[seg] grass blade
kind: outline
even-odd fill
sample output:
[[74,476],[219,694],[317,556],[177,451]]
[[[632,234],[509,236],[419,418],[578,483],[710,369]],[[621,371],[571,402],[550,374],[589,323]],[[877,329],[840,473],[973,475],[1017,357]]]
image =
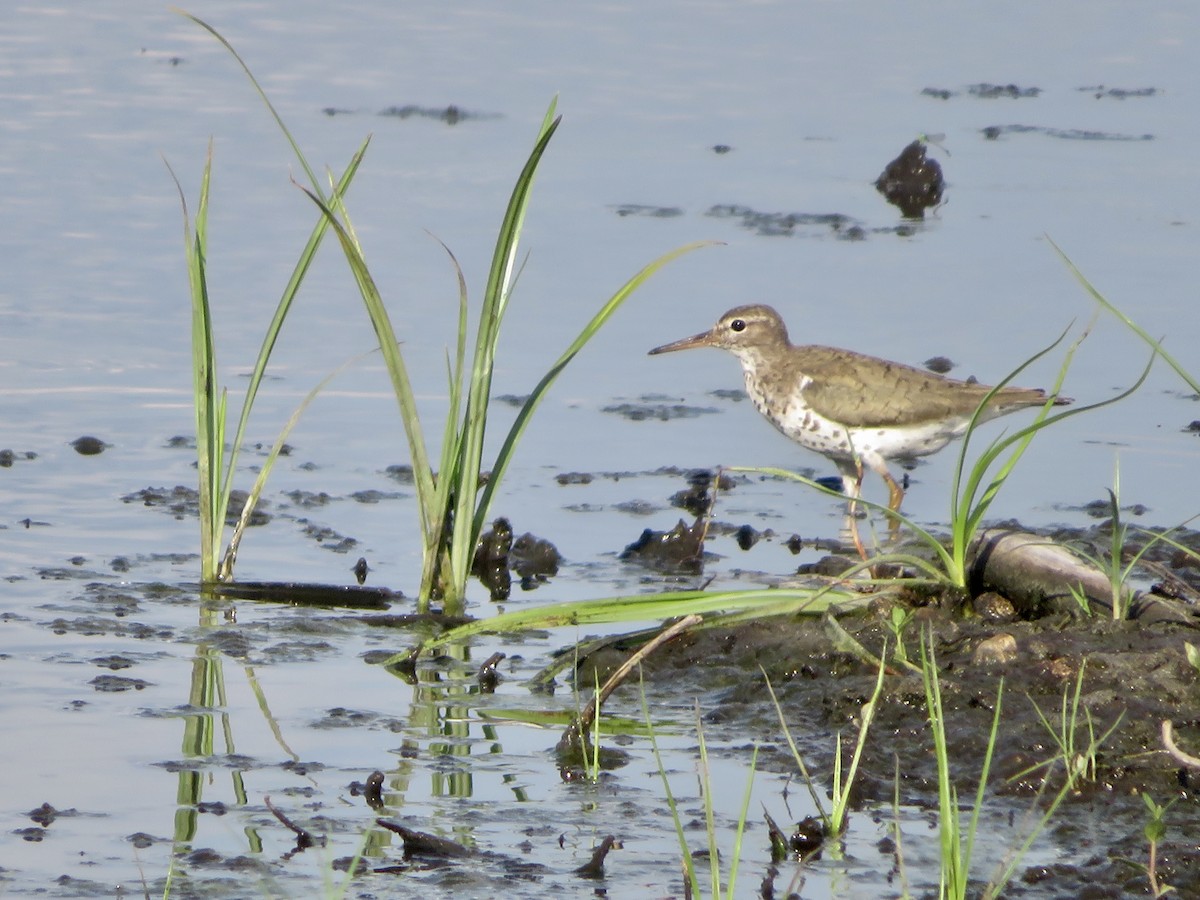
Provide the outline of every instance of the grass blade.
[[720,243],[716,241],[698,241],[670,251],[650,263],[633,276],[606,302],[538,383],[523,404],[498,453],[492,469],[492,476],[485,485],[474,515],[473,533],[476,539],[483,532],[495,491],[508,467],[515,449],[531,418],[548,390],[565,368],[638,287],[665,265],[699,248]]
[[453,584],[461,589],[466,584],[479,532],[475,527],[475,511],[496,347],[503,314],[508,302],[518,245],[537,167],[561,119],[553,118],[556,102],[551,102],[533,149],[515,184],[499,232],[485,291],[478,329],[455,481],[454,520],[450,549]]

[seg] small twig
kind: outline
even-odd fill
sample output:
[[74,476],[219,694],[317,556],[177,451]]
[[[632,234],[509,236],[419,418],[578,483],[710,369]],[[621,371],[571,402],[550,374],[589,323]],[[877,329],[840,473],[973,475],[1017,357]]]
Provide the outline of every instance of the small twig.
[[462,844],[430,834],[414,830],[390,820],[380,818],[375,821],[380,826],[399,835],[403,842],[405,856],[421,856],[445,858],[464,858],[474,855],[474,850]]
[[602,878],[604,874],[604,862],[610,850],[615,848],[620,849],[623,845],[612,835],[607,835],[595,849],[589,862],[582,865],[575,869],[575,874],[590,878]]
[[684,617],[665,629],[637,650],[613,673],[580,713],[567,727],[558,745],[559,751],[569,751],[573,748],[583,746],[583,735],[587,733],[603,704],[611,694],[647,656],[660,646],[688,628],[702,621],[702,616],[693,614]]
[[272,804],[270,797],[266,796],[264,800],[266,806],[276,819],[297,836],[297,850],[302,850],[310,847],[319,845],[323,846],[325,842],[323,838],[318,839],[309,832],[292,821]]
[[1173,724],[1171,720],[1164,720],[1161,725],[1161,738],[1165,749],[1175,760],[1191,768],[1200,769],[1200,758],[1190,755],[1178,747],[1174,740],[1173,733]]

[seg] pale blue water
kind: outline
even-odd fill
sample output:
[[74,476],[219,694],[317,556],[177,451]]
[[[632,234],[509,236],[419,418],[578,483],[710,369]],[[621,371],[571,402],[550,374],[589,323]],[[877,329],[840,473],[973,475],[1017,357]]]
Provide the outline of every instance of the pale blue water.
[[[529,431],[497,511],[557,543],[569,563],[554,586],[521,600],[566,599],[640,589],[643,575],[614,565],[613,556],[645,527],[669,528],[679,515],[665,501],[683,483],[661,476],[560,487],[558,472],[649,472],[662,466],[775,465],[833,470],[782,440],[748,406],[710,398],[708,391],[741,386],[737,364],[712,352],[649,359],[648,348],[707,328],[726,307],[757,300],[778,306],[798,341],[843,345],[916,364],[939,353],[960,363],[954,374],[994,381],[1073,322],[1077,334],[1093,308],[1043,238],[1050,234],[1100,289],[1200,374],[1194,347],[1198,12],[1182,4],[1015,3],[987,11],[955,4],[661,3],[620,4],[201,3],[188,7],[233,40],[316,165],[339,170],[368,133],[373,141],[349,203],[430,416],[440,411],[456,293],[452,270],[429,230],[454,249],[478,298],[503,204],[552,96],[564,118],[540,173],[523,245],[530,253],[506,327],[496,389],[526,393],[600,304],[639,267],[669,249],[700,238],[725,242],[676,262],[646,285],[563,377]],[[28,893],[66,872],[108,884],[136,880],[130,832],[171,835],[174,775],[146,767],[178,756],[179,724],[156,715],[185,701],[192,645],[124,637],[57,636],[44,623],[88,607],[83,581],[193,581],[197,563],[151,556],[195,552],[196,524],[118,499],[143,487],[194,484],[193,454],[164,444],[191,429],[188,318],[179,200],[162,160],[170,162],[193,205],[208,139],[215,143],[210,262],[223,379],[236,394],[315,211],[289,179],[301,175],[277,129],[228,53],[194,25],[155,3],[93,2],[75,7],[20,4],[0,31],[0,248],[0,446],[38,454],[0,472],[0,545],[7,656],[0,661],[4,714],[26,737],[4,743],[0,826],[12,833],[43,800],[104,817],[60,820],[40,845],[9,837],[0,853],[8,894]],[[307,414],[267,495],[277,509],[292,488],[343,498],[250,533],[240,559],[242,577],[343,582],[358,555],[369,557],[377,582],[412,591],[419,563],[410,502],[355,503],[354,490],[404,491],[380,473],[407,455],[382,368],[372,359],[341,377]],[[1200,445],[1181,429],[1200,414],[1190,390],[1161,363],[1134,400],[1066,423],[1037,441],[993,511],[1031,525],[1087,523],[1075,507],[1103,496],[1119,458],[1122,499],[1149,507],[1146,524],[1169,526],[1200,511],[1194,476]],[[266,442],[315,381],[374,341],[352,283],[332,243],[313,272],[283,336],[251,437]],[[355,657],[380,638],[353,631],[315,663],[261,669],[272,708],[298,743],[328,706],[404,707],[406,688]],[[944,134],[948,203],[906,237],[888,232],[900,220],[870,184],[889,159],[920,132]],[[801,488],[749,484],[725,501],[727,518],[812,537],[835,531],[840,511]],[[1063,390],[1083,403],[1134,381],[1148,353],[1129,333],[1104,316],[1078,356]],[[842,241],[820,226],[769,238],[705,213],[716,204],[743,204],[761,212],[844,213],[869,232],[866,241]],[[917,470],[905,509],[922,522],[945,521],[953,450]],[[327,805],[353,777],[393,763],[400,736],[374,732],[317,791]],[[93,658],[120,650],[149,654],[131,670],[153,687],[92,698]],[[690,419],[631,421],[601,410],[649,393],[720,411]],[[504,749],[531,782],[547,776],[550,735],[511,732]],[[725,542],[717,574],[739,565],[784,576],[796,562],[777,542],[744,555]],[[670,828],[656,823],[654,863],[628,864],[664,894],[675,870]],[[178,631],[196,628],[191,603],[142,603],[135,618]],[[302,536],[298,515],[360,540],[351,554],[333,554]],[[1013,124],[1153,140],[1068,140],[1037,131],[984,140],[980,129]],[[482,114],[456,123],[375,115],[405,104]],[[1041,88],[1036,98],[982,100],[967,93],[979,81]],[[231,700],[240,733],[265,729],[254,699]],[[67,442],[92,433],[114,445],[100,457],[79,457]],[[148,881],[165,875],[169,843],[141,853]],[[341,746],[326,732],[298,755],[330,761]],[[627,203],[679,208],[674,218],[616,215]],[[1033,386],[1053,382],[1057,356],[1020,377]],[[1155,89],[1154,95],[1121,100],[1079,88]],[[274,760],[279,748],[265,731],[244,752]],[[631,499],[660,505],[645,519],[613,510]],[[238,853],[241,826],[225,816],[216,831]],[[82,578],[43,581],[38,571],[61,566]],[[254,796],[293,784],[274,771]],[[948,101],[921,95],[926,86],[956,92]],[[134,561],[128,575],[111,570],[116,556]]]

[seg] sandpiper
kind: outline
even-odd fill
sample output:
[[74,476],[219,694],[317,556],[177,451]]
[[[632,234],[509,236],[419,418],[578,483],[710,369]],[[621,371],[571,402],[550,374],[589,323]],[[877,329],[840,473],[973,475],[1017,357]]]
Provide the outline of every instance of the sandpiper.
[[[992,387],[974,382],[951,379],[928,371],[848,350],[817,345],[793,346],[781,316],[769,305],[746,305],[728,311],[709,331],[651,349],[650,355],[700,347],[715,347],[731,351],[742,364],[747,392],[758,411],[788,438],[831,459],[838,469],[851,504],[860,496],[864,463],[879,474],[890,488],[889,509],[898,512],[905,492],[887,469],[887,460],[907,459],[934,453],[965,433],[972,418]],[[1044,405],[1049,398],[1042,389],[1004,387],[995,393],[977,418],[980,423],[1024,408]],[[1069,405],[1071,399],[1053,396],[1053,405]]]

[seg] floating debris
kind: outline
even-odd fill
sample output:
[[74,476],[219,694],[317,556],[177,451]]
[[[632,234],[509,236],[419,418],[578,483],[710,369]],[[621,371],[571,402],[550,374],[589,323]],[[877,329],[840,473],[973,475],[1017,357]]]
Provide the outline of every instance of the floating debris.
[[477,672],[477,680],[483,693],[493,693],[501,678],[498,668],[499,663],[506,659],[506,654],[502,652],[495,652],[484,661]]
[[10,468],[17,460],[32,460],[37,458],[36,452],[30,451],[17,452],[10,449],[0,450],[0,468]]
[[700,407],[677,403],[670,404],[660,403],[633,403],[626,402],[602,407],[601,412],[618,414],[632,421],[641,421],[652,419],[667,421],[674,419],[693,418],[706,414],[716,414],[718,410],[711,407]]
[[838,232],[849,228],[855,224],[853,219],[845,214],[833,213],[799,213],[761,212],[744,205],[732,204],[718,204],[709,208],[705,215],[716,218],[731,218],[740,220],[741,225],[763,235],[773,236],[780,235],[792,235],[800,228],[811,227]]

